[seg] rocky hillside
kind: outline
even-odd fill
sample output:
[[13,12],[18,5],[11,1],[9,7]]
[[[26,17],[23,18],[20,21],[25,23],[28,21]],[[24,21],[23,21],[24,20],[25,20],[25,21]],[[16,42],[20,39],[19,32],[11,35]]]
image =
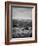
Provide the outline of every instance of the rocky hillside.
[[28,37],[32,37],[32,20],[14,20],[16,19],[12,20],[12,37],[15,38],[19,38]]

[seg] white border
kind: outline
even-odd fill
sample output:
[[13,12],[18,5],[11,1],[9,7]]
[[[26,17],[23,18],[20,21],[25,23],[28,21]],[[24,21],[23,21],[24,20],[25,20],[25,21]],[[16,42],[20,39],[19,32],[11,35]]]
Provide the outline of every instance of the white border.
[[35,40],[35,6],[29,5],[19,5],[20,6],[29,7],[33,7],[32,12],[32,37],[29,38],[11,38],[11,31],[11,26],[10,28],[11,24],[11,6],[14,6],[12,5],[17,6],[19,6],[15,4],[10,4],[9,7],[9,14],[10,12],[9,17],[10,15],[9,19],[10,17],[9,22],[9,32],[10,30],[9,35],[9,39],[10,37],[11,39],[10,40],[10,42],[14,42],[23,41],[30,41]]

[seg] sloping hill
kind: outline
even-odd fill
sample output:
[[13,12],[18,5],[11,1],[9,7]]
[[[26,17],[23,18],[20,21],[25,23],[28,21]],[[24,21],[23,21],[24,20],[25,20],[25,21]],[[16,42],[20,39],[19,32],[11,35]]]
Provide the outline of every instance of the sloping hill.
[[16,19],[12,20],[12,33],[13,31],[12,35],[14,36],[11,37],[15,38],[19,38],[28,37],[32,37],[32,20],[23,20],[25,21],[21,20],[14,20]]

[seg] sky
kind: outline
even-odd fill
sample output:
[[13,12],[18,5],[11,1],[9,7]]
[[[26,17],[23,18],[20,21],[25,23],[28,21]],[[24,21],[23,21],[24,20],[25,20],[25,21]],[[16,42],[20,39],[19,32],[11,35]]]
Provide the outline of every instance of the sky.
[[22,8],[16,7],[12,7],[12,19],[20,19],[18,20],[23,19],[32,19],[32,8]]

